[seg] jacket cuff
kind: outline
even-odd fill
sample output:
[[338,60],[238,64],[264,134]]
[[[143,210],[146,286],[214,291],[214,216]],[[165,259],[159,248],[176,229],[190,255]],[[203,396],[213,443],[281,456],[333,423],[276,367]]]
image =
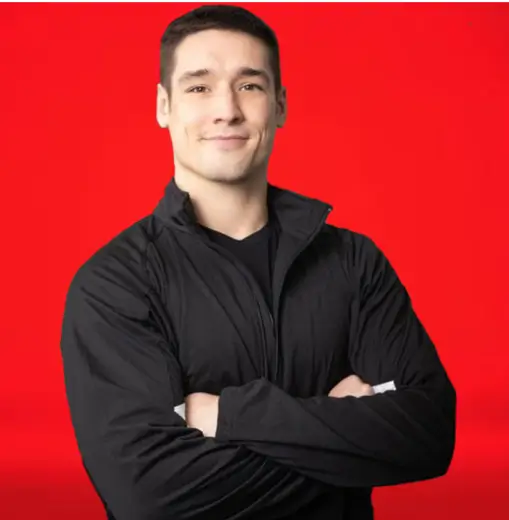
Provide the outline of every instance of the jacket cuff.
[[220,394],[218,404],[218,415],[215,439],[219,441],[225,441],[230,440],[234,430],[234,424],[235,418],[238,414],[235,404],[235,400],[233,394],[236,388],[224,388]]

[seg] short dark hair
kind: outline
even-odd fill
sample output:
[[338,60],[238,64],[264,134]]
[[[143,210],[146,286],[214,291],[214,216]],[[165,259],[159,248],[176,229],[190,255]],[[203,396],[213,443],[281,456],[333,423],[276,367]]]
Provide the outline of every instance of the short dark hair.
[[258,38],[268,47],[270,63],[274,78],[276,93],[281,90],[281,80],[279,46],[275,33],[265,22],[249,11],[238,6],[228,5],[210,5],[206,4],[188,12],[172,21],[166,29],[161,39],[160,50],[160,83],[170,92],[170,79],[173,72],[175,50],[184,38],[192,34],[211,29],[226,30],[245,33]]

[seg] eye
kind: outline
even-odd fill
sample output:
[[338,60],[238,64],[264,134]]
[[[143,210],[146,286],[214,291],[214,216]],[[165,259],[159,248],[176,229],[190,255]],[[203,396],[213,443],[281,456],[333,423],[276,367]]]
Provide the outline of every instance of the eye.
[[196,86],[192,87],[185,91],[188,93],[201,93],[205,92],[206,88],[205,86]]
[[263,90],[261,86],[257,84],[252,83],[248,83],[241,86],[241,89],[248,90],[248,91],[257,90]]

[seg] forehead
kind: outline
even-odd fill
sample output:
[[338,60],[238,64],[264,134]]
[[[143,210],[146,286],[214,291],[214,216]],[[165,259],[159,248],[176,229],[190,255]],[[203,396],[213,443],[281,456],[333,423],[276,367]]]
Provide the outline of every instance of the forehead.
[[267,70],[270,74],[269,59],[269,51],[264,42],[248,34],[237,32],[221,30],[206,30],[188,36],[180,43],[175,52],[174,71],[174,76],[178,76],[181,71],[192,69],[212,69],[223,72],[233,71],[241,67],[249,67]]

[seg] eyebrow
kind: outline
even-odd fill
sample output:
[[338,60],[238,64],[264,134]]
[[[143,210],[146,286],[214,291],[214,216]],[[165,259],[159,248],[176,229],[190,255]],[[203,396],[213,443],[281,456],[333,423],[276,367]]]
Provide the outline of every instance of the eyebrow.
[[195,70],[187,71],[182,74],[177,83],[181,83],[185,82],[194,78],[198,78],[206,76],[210,74],[210,71],[207,69],[197,69],[199,70]]
[[249,67],[242,67],[238,72],[238,76],[241,77],[259,77],[263,78],[269,85],[271,83],[269,74],[264,70],[262,69],[256,69]]
[[[269,84],[271,83],[269,74],[265,70],[261,69],[257,69],[250,67],[241,67],[237,72],[237,77],[261,77]],[[201,78],[212,74],[212,72],[208,69],[203,68],[203,69],[192,70],[184,72],[180,77],[178,81],[179,84],[184,83],[190,80],[197,78]]]

